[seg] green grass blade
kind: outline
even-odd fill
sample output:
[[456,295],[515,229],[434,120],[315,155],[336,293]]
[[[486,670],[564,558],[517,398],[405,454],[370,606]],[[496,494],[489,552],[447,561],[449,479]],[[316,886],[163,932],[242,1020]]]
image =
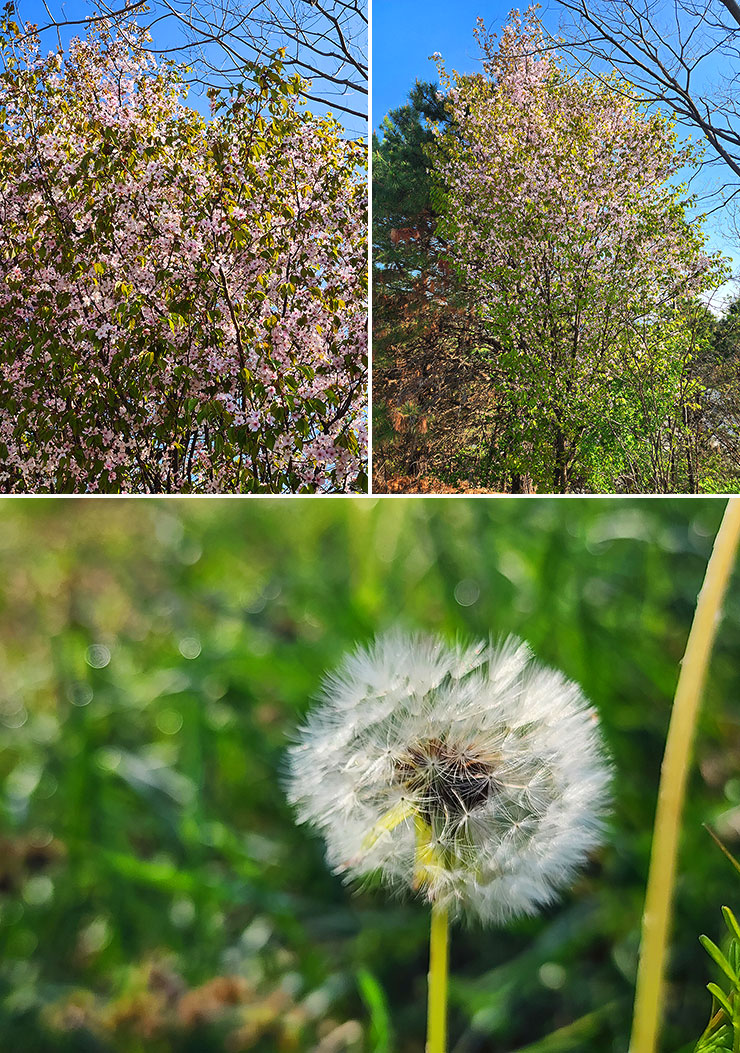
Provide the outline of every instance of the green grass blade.
[[376,978],[369,970],[362,968],[357,971],[357,980],[360,993],[370,1015],[372,1053],[391,1053],[392,1047],[392,1027],[387,1002],[384,991]]
[[738,873],[740,873],[740,864],[713,831],[707,824],[703,824],[706,830],[719,848],[733,866]]

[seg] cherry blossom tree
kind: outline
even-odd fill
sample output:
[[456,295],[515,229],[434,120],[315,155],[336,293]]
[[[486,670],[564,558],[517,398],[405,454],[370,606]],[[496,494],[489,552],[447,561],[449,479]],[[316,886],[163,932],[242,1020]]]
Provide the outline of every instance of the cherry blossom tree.
[[[36,0],[13,0],[19,19],[27,12],[38,21],[34,28],[42,39],[60,40],[88,19],[104,18],[114,20],[133,16],[158,39],[166,30],[167,54],[189,64],[188,81],[190,85],[216,87],[240,82],[245,64],[257,61],[281,47],[285,49],[284,65],[308,80],[302,82],[302,96],[343,116],[345,125],[359,134],[366,134],[368,86],[368,0],[174,0],[86,0],[71,4],[65,0],[43,0],[43,16]],[[138,42],[146,50],[155,51],[153,42],[141,37]]]
[[[684,188],[672,178],[690,159],[689,150],[678,147],[671,122],[651,114],[606,82],[567,70],[551,47],[532,8],[523,20],[514,15],[498,40],[478,24],[484,74],[448,77],[440,62],[453,128],[437,139],[434,156],[445,215],[440,232],[449,240],[451,258],[475,294],[491,343],[499,406],[506,406],[517,423],[513,455],[518,470],[533,472],[540,489],[569,490],[581,464],[614,441],[609,432],[630,381],[660,343],[660,325],[687,299],[721,283],[721,261],[704,253],[702,233],[685,218]],[[659,375],[675,378],[675,398],[695,399],[696,392],[685,392],[684,371],[665,370]],[[676,346],[675,326],[669,326],[672,352],[683,358]],[[645,329],[658,326],[648,340]]]
[[67,52],[41,56],[37,43],[6,17],[0,29],[0,488],[5,492],[274,493],[346,492],[366,489],[366,189],[363,181],[364,145],[346,141],[332,119],[317,120],[298,106],[299,78],[285,78],[280,61],[248,68],[251,81],[212,99],[213,117],[209,122],[182,104],[185,88],[175,66],[156,64],[139,45],[137,26],[96,23],[86,40],[75,40]]

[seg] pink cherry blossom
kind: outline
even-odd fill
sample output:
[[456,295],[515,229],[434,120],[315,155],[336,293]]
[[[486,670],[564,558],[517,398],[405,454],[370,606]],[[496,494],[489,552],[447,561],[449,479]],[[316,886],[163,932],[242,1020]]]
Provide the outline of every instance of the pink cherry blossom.
[[67,54],[40,55],[36,40],[23,45],[7,22],[0,27],[0,137],[0,491],[8,493],[128,492],[135,493],[351,492],[365,487],[367,328],[365,145],[345,140],[332,118],[318,119],[300,109],[298,78],[286,80],[279,61],[250,69],[253,82],[214,102],[210,121],[184,106],[185,86],[171,64],[156,65],[138,46],[136,25],[98,23],[85,39],[72,41]]

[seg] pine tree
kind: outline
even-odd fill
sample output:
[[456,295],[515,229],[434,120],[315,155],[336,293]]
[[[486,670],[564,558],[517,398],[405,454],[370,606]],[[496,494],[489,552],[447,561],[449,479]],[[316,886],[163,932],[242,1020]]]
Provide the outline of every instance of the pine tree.
[[446,244],[438,235],[438,212],[427,153],[434,138],[432,124],[444,130],[450,124],[445,102],[436,84],[416,81],[407,104],[390,112],[382,121],[382,137],[373,135],[374,381],[374,412],[375,466],[382,468],[375,487],[382,489],[394,473],[415,477],[434,462],[445,463],[449,460],[449,434],[457,436],[462,406],[470,417],[471,386],[481,394],[480,366],[467,352],[472,333],[470,311],[465,293],[446,258]]

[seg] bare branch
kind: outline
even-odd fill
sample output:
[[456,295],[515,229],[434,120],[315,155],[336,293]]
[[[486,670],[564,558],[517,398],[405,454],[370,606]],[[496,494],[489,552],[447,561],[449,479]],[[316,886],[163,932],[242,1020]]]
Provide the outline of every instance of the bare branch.
[[642,101],[670,107],[679,120],[700,130],[718,158],[740,180],[740,109],[736,84],[740,75],[740,4],[735,0],[705,0],[702,4],[688,0],[673,0],[669,3],[652,3],[647,0],[558,0],[562,8],[575,16],[565,32],[565,48],[585,65],[601,64],[621,75],[627,83],[619,89]]

